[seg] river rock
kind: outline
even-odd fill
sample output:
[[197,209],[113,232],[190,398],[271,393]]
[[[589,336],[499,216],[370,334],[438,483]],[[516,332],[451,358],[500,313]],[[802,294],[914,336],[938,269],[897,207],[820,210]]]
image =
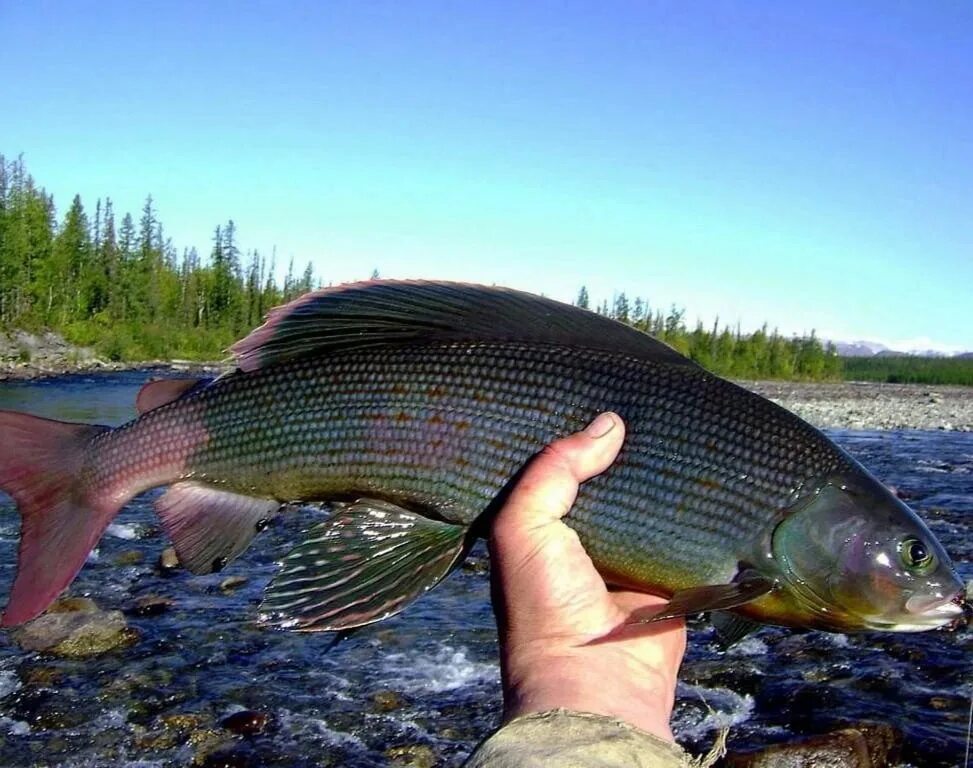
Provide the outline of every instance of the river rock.
[[248,577],[237,575],[226,577],[220,584],[220,590],[225,593],[229,593],[234,591],[241,586],[247,583]]
[[479,575],[487,575],[490,571],[490,562],[488,557],[482,557],[470,556],[465,559],[461,565],[462,570]]
[[116,566],[131,566],[140,564],[144,558],[143,553],[137,550],[127,550],[118,554],[114,562]]
[[58,613],[89,612],[97,612],[99,609],[96,603],[92,599],[84,597],[63,597],[55,601],[45,612],[49,614]]
[[244,736],[251,736],[258,735],[266,729],[270,717],[264,713],[251,710],[243,710],[234,713],[223,719],[220,724],[223,728],[237,735]]
[[129,646],[137,640],[137,633],[128,626],[121,611],[103,611],[85,606],[83,610],[47,613],[18,628],[11,633],[14,640],[23,650],[44,652],[52,655],[70,658],[81,658],[99,655],[121,647]]
[[390,747],[384,754],[389,760],[391,765],[398,766],[408,766],[412,768],[434,768],[438,763],[435,751],[427,745],[418,744]]
[[162,575],[167,575],[178,569],[180,564],[174,547],[166,547],[161,553],[157,565],[157,569]]
[[150,617],[159,615],[169,610],[175,604],[172,599],[158,595],[145,595],[136,600],[131,610],[136,615],[142,617]]
[[380,690],[374,694],[372,698],[373,704],[372,708],[374,712],[382,713],[397,710],[404,706],[406,702],[400,694],[392,690]]
[[755,752],[727,754],[724,765],[728,768],[885,768],[896,764],[901,749],[902,737],[892,726],[885,724],[858,724],[851,727],[816,736],[776,745]]

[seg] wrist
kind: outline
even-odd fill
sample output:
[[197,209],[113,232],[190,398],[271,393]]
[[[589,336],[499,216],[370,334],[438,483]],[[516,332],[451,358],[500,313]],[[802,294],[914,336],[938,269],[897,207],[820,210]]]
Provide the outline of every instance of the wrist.
[[585,664],[586,660],[554,657],[535,660],[523,665],[506,665],[504,680],[505,721],[524,716],[558,709],[595,714],[619,719],[645,732],[671,742],[673,738],[669,723],[674,682],[658,671],[641,669],[624,679]]

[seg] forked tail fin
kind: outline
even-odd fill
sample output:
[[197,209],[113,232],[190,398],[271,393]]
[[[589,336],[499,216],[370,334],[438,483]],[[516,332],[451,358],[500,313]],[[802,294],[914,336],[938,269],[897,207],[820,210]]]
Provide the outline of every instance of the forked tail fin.
[[8,411],[0,411],[0,488],[12,496],[21,515],[21,531],[17,574],[0,625],[9,626],[25,622],[43,612],[76,575],[119,507],[110,503],[92,505],[88,491],[79,481],[88,445],[94,436],[110,428],[104,426],[66,423]]

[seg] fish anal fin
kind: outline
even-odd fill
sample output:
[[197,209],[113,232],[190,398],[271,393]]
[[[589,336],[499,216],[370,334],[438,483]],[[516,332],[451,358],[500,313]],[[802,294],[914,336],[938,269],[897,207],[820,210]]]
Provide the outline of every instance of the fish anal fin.
[[136,409],[140,415],[176,400],[200,384],[209,381],[208,379],[161,379],[146,383],[139,391],[136,397]]
[[730,647],[738,642],[751,633],[760,628],[761,623],[727,612],[715,610],[709,618],[717,634],[720,646],[725,649]]
[[653,622],[710,611],[721,611],[751,602],[773,590],[775,585],[772,580],[762,576],[750,573],[741,575],[736,581],[726,584],[698,586],[678,591],[672,595],[668,604],[660,611],[646,615],[640,614],[631,616],[627,623],[632,624]]
[[182,482],[172,486],[155,503],[156,510],[182,564],[193,573],[202,574],[220,570],[248,547],[253,538],[279,510],[279,501],[247,496],[215,488],[194,482]]
[[335,511],[333,517],[311,529],[303,542],[288,553],[281,563],[281,569],[268,588],[260,610],[262,621],[284,628],[306,631],[344,630],[378,621],[397,613],[444,578],[464,553],[467,527],[435,520],[383,501],[363,499]]

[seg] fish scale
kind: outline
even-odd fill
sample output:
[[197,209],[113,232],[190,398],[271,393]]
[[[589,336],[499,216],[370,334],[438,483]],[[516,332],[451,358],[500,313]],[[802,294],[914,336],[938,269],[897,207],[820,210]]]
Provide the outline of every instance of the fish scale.
[[[348,285],[308,295],[271,312],[266,323],[234,346],[238,369],[211,382],[156,382],[139,392],[140,417],[117,429],[49,423],[22,414],[0,413],[0,423],[15,439],[0,446],[0,486],[12,490],[24,520],[18,575],[3,620],[6,625],[37,615],[72,578],[104,528],[126,500],[151,487],[169,485],[155,506],[183,564],[196,573],[219,570],[244,550],[289,501],[347,502],[287,554],[264,599],[266,620],[304,630],[342,629],[382,619],[399,610],[445,577],[487,527],[479,524],[526,462],[550,441],[577,431],[601,411],[616,411],[626,423],[626,442],[611,468],[584,484],[566,519],[607,581],[673,596],[663,616],[729,607],[750,618],[831,628],[938,626],[956,616],[958,580],[941,548],[920,520],[824,435],[788,411],[704,370],[655,339],[598,315],[517,291],[450,284],[393,282]],[[902,570],[873,572],[894,560]],[[918,620],[908,606],[929,606]]]

